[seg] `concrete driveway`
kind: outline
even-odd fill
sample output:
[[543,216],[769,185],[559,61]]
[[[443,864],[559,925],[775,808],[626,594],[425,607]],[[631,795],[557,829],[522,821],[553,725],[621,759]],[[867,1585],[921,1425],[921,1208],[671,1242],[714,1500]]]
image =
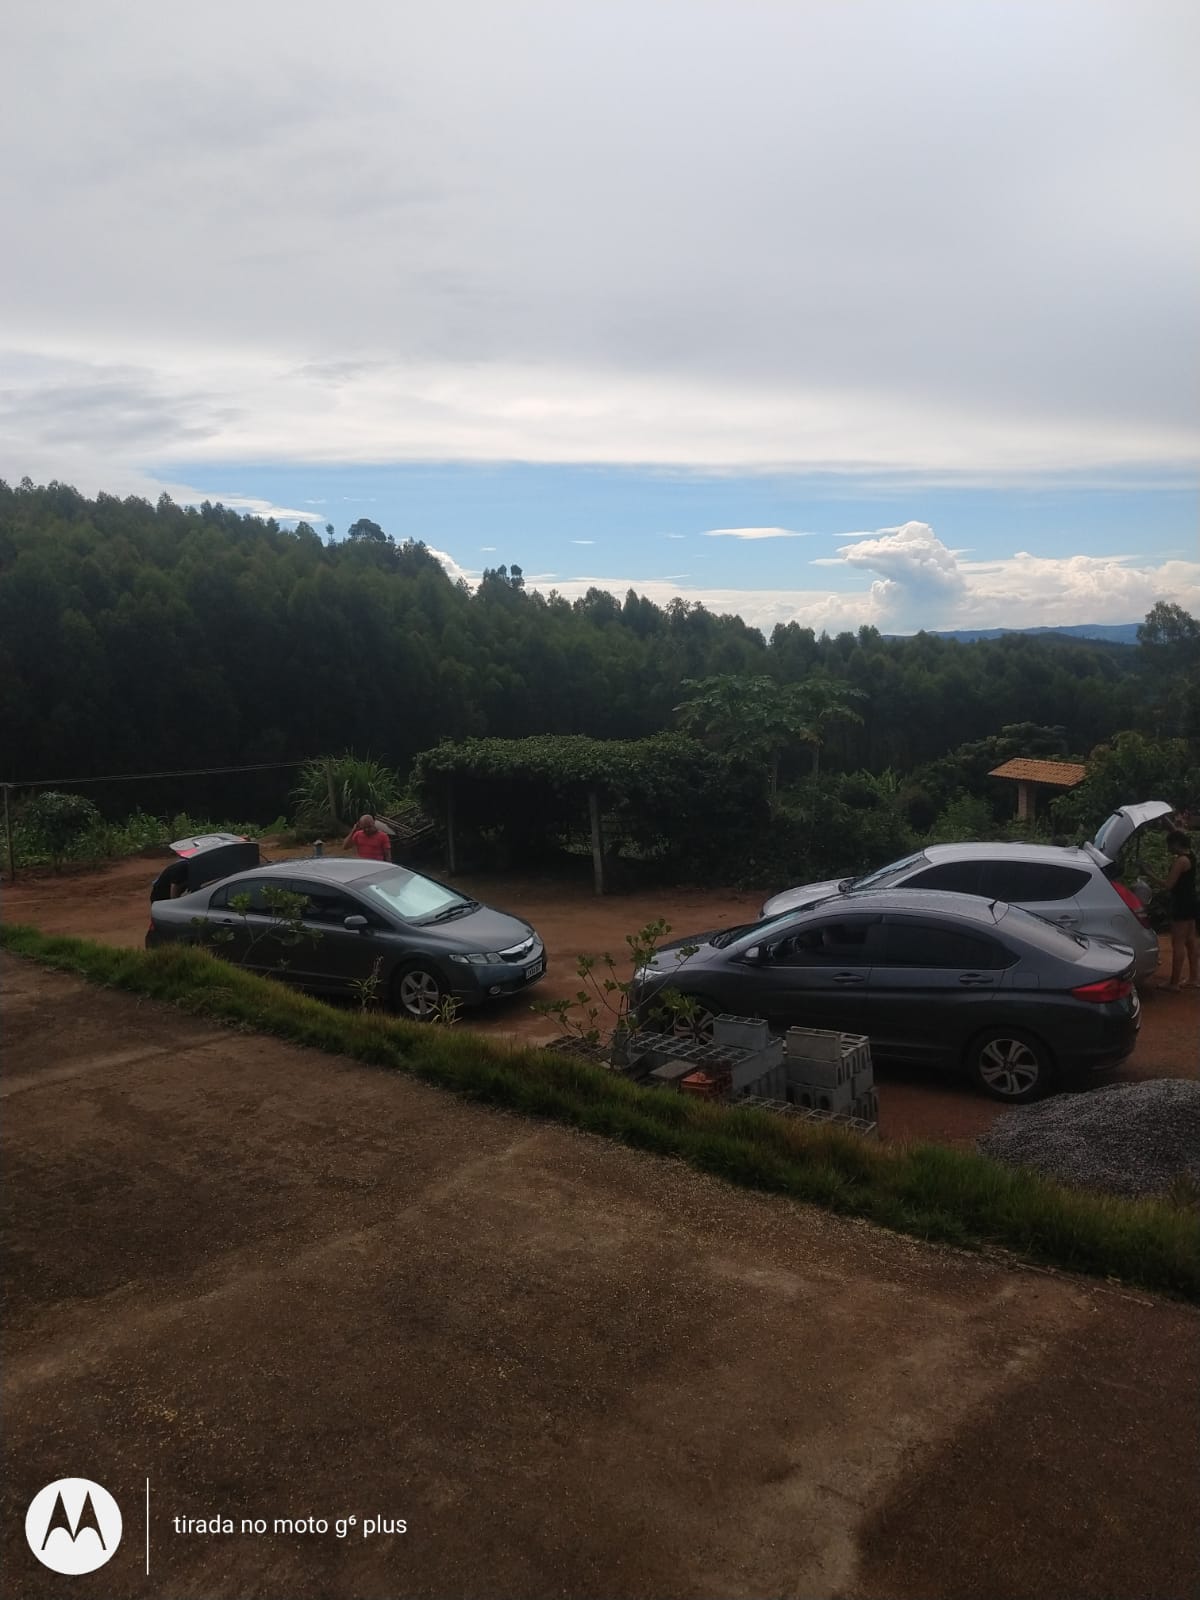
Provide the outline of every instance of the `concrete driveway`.
[[[1194,1596],[1200,1572],[1192,1486],[1199,1480],[1197,1317],[1188,1309],[1045,1273],[1015,1271],[725,1186],[670,1163],[470,1105],[381,1071],[215,1027],[3,957],[3,1109],[7,1264],[3,1542],[6,1596],[88,1594],[290,1600],[312,1597],[798,1597],[892,1600],[940,1597]],[[125,1533],[110,1562],[89,1578],[62,1580],[37,1563],[23,1535],[26,1505],[41,1486],[68,1475],[96,1479],[118,1499]]]

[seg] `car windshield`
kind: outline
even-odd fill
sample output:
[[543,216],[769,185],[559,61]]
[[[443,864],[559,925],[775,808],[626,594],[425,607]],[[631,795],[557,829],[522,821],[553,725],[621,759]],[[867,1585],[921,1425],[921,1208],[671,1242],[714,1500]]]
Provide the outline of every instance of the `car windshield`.
[[904,875],[928,860],[922,851],[896,862],[889,864],[863,876],[844,880],[842,887],[849,890],[856,890],[881,887]]
[[757,921],[729,928],[712,935],[707,941],[712,948],[721,949],[744,937],[769,928],[784,919],[792,916],[794,912],[787,910]]
[[394,868],[372,879],[369,883],[355,886],[368,897],[382,903],[388,910],[407,921],[418,921],[437,918],[448,920],[453,916],[464,914],[476,906],[476,902],[434,881],[403,868]]

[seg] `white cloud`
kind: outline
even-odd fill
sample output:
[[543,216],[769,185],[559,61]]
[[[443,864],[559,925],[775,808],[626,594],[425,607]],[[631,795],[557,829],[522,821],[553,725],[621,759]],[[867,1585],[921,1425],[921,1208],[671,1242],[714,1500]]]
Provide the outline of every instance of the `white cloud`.
[[687,574],[650,580],[627,577],[582,577],[558,581],[554,587],[568,599],[580,598],[593,586],[621,598],[630,587],[665,607],[674,597],[701,603],[714,613],[734,613],[768,634],[777,623],[792,623],[831,633],[872,625],[886,633],[1002,627],[1015,628],[1139,621],[1158,600],[1173,599],[1194,614],[1200,613],[1200,560],[1137,565],[1137,557],[1039,557],[1025,553],[998,562],[958,564],[956,581],[929,577],[929,570],[945,571],[942,559],[909,554],[910,569],[897,550],[937,541],[933,535],[889,543],[900,530],[879,530],[880,560],[892,574],[859,591],[683,586]]
[[729,537],[741,540],[752,541],[791,538],[814,537],[813,533],[796,531],[775,527],[743,527],[706,530],[704,536],[710,538]]
[[687,537],[682,534],[674,533],[668,533],[664,535],[664,537],[671,540],[683,540]]
[[590,546],[595,544],[595,540],[585,539],[577,539],[571,541],[573,545],[586,546]]
[[450,578],[454,581],[464,580],[473,586],[481,575],[477,569],[467,569],[461,566],[452,555],[428,545],[429,553],[439,561]]
[[578,461],[992,475],[1135,468],[1186,475],[1197,457],[1195,362],[1200,213],[1189,203],[1199,104],[1184,64],[1195,59],[1200,9],[1168,0],[1142,7],[1096,4],[746,6],[723,0],[687,8],[687,71],[680,71],[678,8],[618,0],[590,8],[527,0],[416,8],[360,0],[353,25],[318,0],[213,0],[199,9],[127,0],[120,7],[17,5],[8,25],[0,136],[23,156],[0,169],[0,209],[22,221],[5,254],[0,330],[0,474],[70,477],[92,488],[178,462],[467,460]]

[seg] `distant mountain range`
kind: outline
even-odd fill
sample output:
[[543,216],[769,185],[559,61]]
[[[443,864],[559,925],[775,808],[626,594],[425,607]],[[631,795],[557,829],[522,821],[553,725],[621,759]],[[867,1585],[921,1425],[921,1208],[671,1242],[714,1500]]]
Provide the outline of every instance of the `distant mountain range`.
[[1009,629],[1001,628],[973,630],[936,631],[936,636],[966,642],[998,638],[1011,634],[1034,635],[1051,635],[1091,640],[1124,645],[1136,645],[1139,623],[1113,625],[1087,624],[1058,627],[1038,627],[1022,629]]

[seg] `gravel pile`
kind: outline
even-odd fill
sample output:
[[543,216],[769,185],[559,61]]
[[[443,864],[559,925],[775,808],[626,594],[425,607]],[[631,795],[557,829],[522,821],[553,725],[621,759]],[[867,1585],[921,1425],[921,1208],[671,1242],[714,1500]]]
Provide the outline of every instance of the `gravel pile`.
[[1183,1174],[1200,1184],[1200,1081],[1165,1079],[1108,1087],[1077,1094],[1062,1094],[1004,1114],[977,1142],[980,1149],[998,1160],[1035,1169],[1068,1184],[1129,1196],[1160,1194]]

